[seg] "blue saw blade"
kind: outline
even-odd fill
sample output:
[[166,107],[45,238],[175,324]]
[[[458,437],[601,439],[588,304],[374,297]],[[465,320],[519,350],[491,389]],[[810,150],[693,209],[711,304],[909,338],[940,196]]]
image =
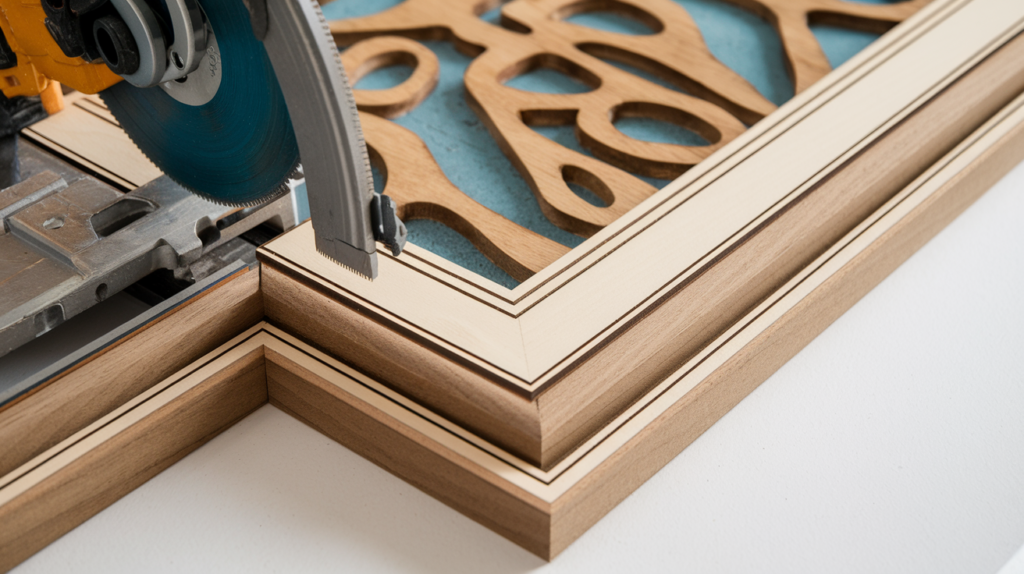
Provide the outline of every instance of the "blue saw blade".
[[247,10],[241,0],[208,0],[201,3],[218,43],[222,68],[220,85],[212,100],[197,107],[179,102],[158,87],[138,88],[126,82],[118,83],[100,94],[105,103],[140,150],[166,174],[194,193],[219,203],[231,205],[252,205],[272,199],[287,191],[287,182],[299,165],[299,150],[283,94],[262,43],[253,36]]

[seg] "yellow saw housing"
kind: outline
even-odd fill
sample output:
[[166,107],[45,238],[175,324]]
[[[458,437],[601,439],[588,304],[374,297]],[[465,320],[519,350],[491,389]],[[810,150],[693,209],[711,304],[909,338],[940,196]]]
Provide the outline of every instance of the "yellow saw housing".
[[17,65],[11,68],[0,70],[0,88],[8,99],[20,96],[41,96],[43,105],[48,113],[54,113],[64,107],[61,83],[83,93],[94,94],[112,86],[123,79],[112,71],[100,60],[90,63],[79,57],[71,58],[66,56],[48,31],[44,23],[46,16],[40,1],[61,2],[66,0],[0,0],[0,27],[11,49],[17,55]]

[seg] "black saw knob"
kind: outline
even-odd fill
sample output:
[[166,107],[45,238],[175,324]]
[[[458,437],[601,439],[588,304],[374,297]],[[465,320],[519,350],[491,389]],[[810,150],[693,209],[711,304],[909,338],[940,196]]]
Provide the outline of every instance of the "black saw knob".
[[109,68],[115,73],[122,76],[134,73],[139,69],[140,61],[140,56],[137,44],[127,25],[119,16],[111,14],[98,18],[93,25],[93,34],[96,46],[102,58]]

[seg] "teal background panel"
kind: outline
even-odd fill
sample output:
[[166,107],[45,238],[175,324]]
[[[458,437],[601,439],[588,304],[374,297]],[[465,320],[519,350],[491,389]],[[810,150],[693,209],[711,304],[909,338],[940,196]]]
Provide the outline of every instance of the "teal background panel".
[[[584,240],[553,225],[543,216],[531,191],[464,99],[463,75],[471,59],[459,53],[446,41],[423,42],[437,55],[440,62],[440,81],[434,92],[412,112],[393,121],[421,136],[447,177],[472,198],[518,224],[569,247],[577,246]],[[765,97],[780,106],[793,96],[792,84],[787,75],[781,43],[773,28],[753,13],[716,0],[674,0],[693,17],[713,55],[750,82]],[[510,289],[518,283],[488,260],[459,234],[438,222],[408,221],[411,242]],[[837,67],[871,43],[878,35],[828,26],[813,26],[813,30],[832,66]],[[660,121],[628,117],[615,125],[629,136],[640,140],[691,145],[706,144],[698,134]],[[555,71],[543,69],[514,78],[508,85],[522,90],[550,93],[575,93],[589,88]],[[402,0],[336,0],[321,7],[328,20],[358,17],[377,13],[398,4]],[[625,34],[648,35],[651,31],[639,22],[602,13],[589,13],[571,17],[571,23]],[[359,89],[385,89],[402,83],[412,72],[407,66],[394,66],[371,73],[356,84]],[[572,126],[534,127],[536,132],[574,150],[589,155],[578,143]],[[661,79],[626,65],[610,62],[618,67],[673,90],[679,89]],[[297,190],[301,220],[310,217],[303,184]],[[574,186],[574,192],[597,206],[603,202],[585,189]],[[501,9],[494,9],[480,16],[484,20],[498,26]],[[641,178],[659,189],[669,183],[665,180]],[[380,173],[374,170],[375,188],[383,189]]]

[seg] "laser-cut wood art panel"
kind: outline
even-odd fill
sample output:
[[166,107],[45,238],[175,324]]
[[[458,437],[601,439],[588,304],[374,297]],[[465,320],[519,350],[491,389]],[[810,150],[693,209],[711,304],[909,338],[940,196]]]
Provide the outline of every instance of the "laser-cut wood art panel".
[[[633,2],[614,0],[515,0],[502,7],[500,28],[479,17],[499,4],[490,0],[408,0],[390,9],[367,17],[332,21],[329,25],[353,84],[377,69],[403,64],[415,70],[403,83],[385,90],[354,90],[372,157],[388,181],[384,190],[398,202],[403,219],[433,219],[454,228],[514,279],[523,281],[568,251],[566,247],[525,228],[482,206],[448,180],[420,136],[383,118],[395,118],[416,108],[436,87],[441,69],[436,54],[415,40],[450,40],[459,51],[474,58],[464,76],[466,100],[530,187],[544,215],[558,227],[588,238],[658,190],[636,175],[668,179],[681,175],[776,108],[750,84],[712,55],[687,10],[672,0]],[[728,0],[767,19],[780,35],[795,92],[803,91],[832,69],[808,24],[819,23],[882,33],[924,6],[930,0],[911,0],[882,6],[838,0]],[[700,135],[708,145],[682,145],[644,141],[629,137],[614,126],[624,117],[642,117],[671,123]],[[505,85],[509,80],[539,68],[548,68],[582,82],[590,90],[572,94],[528,92]],[[588,12],[608,12],[643,23],[653,33],[634,36],[567,23],[566,18]],[[563,146],[534,131],[532,126],[573,125],[579,142],[593,157]],[[679,89],[666,88],[608,63],[610,59],[656,75]],[[607,204],[602,207],[585,201],[570,188],[570,183],[587,189]]]

